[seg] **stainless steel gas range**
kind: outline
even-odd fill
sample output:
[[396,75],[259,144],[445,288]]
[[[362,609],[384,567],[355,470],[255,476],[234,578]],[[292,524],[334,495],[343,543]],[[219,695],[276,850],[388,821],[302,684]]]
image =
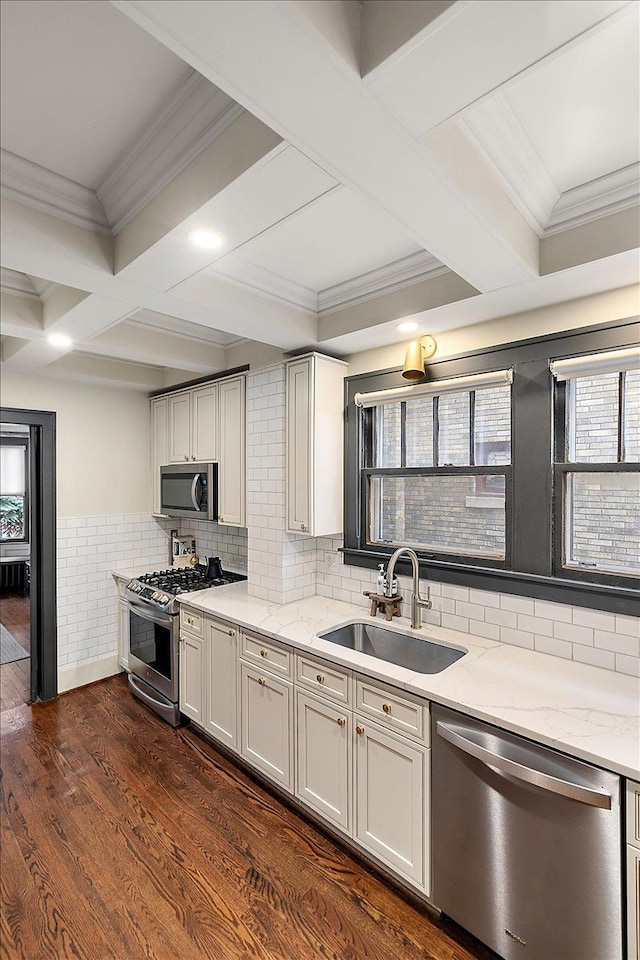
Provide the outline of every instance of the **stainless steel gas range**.
[[129,684],[133,694],[173,726],[180,725],[179,697],[179,595],[246,580],[246,576],[222,570],[219,558],[210,558],[207,567],[199,566],[178,569],[173,568],[144,575],[128,582],[125,595],[129,614]]

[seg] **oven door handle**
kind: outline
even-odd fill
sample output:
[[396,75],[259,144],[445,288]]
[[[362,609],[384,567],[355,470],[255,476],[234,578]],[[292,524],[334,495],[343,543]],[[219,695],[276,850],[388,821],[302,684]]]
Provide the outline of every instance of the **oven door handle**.
[[170,628],[172,625],[174,617],[170,614],[165,614],[161,612],[154,613],[148,605],[131,597],[127,598],[127,606],[130,611],[144,619],[165,627]]

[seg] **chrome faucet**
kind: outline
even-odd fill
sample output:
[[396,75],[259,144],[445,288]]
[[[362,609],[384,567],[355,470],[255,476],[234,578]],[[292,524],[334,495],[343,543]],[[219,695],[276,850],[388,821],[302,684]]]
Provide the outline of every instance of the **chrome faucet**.
[[419,568],[417,555],[411,548],[401,547],[394,552],[389,561],[386,574],[387,581],[386,596],[391,597],[394,570],[398,559],[404,555],[408,556],[412,562],[413,580],[413,593],[411,603],[411,628],[418,629],[422,626],[421,619],[421,608],[431,609],[432,603],[429,597],[421,598],[419,590]]

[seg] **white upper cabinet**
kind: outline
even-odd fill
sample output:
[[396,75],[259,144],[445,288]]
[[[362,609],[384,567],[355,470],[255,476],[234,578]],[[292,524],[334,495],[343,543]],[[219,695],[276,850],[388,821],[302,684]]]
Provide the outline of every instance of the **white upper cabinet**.
[[151,459],[153,512],[160,514],[160,467],[165,464],[191,462],[218,462],[219,522],[231,526],[245,526],[245,376],[235,376],[171,394],[151,400],[152,455]]
[[169,409],[169,462],[175,463],[187,461],[210,462],[217,460],[218,446],[218,383],[214,383],[168,397]]
[[218,458],[218,403],[219,387],[218,383],[214,383],[194,389],[191,393],[191,435],[192,457],[199,462],[215,462]]
[[169,463],[182,462],[192,459],[191,426],[191,397],[189,393],[183,393],[168,397],[169,409]]
[[245,377],[241,376],[219,382],[219,473],[218,477],[219,515],[218,519],[220,524],[243,527],[245,523]]
[[160,466],[169,462],[168,455],[168,400],[165,396],[151,401],[151,426],[152,440],[151,463],[152,509],[153,514],[160,514],[161,510],[160,481]]
[[340,533],[343,527],[343,384],[347,363],[313,354],[286,363],[286,433],[287,455],[286,498],[287,531],[316,537]]

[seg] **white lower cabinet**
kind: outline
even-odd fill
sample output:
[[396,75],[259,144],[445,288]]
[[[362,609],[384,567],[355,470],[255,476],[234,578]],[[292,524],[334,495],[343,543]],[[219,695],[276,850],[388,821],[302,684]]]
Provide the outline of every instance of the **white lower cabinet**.
[[179,707],[181,712],[199,724],[203,726],[205,695],[204,646],[202,639],[180,631]]
[[627,851],[627,942],[628,960],[640,960],[640,783],[628,780],[626,787],[626,829]]
[[204,729],[232,750],[238,750],[237,685],[238,663],[238,632],[235,625],[207,618],[204,623],[205,641],[205,698]]
[[292,749],[292,684],[241,661],[241,754],[246,760],[271,778],[288,791],[292,791],[292,770],[293,766]]
[[355,720],[355,814],[354,837],[358,843],[400,874],[423,888],[428,888],[427,835],[428,753],[426,749],[379,728],[356,715]]
[[352,767],[352,719],[350,711],[341,710],[339,706],[311,696],[298,690],[296,696],[296,727],[297,741],[296,796],[342,830],[349,832],[351,827]]

